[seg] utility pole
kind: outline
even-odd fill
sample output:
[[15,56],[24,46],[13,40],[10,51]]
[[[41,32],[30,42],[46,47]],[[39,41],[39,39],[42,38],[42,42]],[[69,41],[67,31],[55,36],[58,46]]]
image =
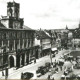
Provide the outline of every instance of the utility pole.
[[51,36],[51,49],[50,54],[51,64],[52,66],[52,39],[53,41],[52,36],[52,32],[50,30]]

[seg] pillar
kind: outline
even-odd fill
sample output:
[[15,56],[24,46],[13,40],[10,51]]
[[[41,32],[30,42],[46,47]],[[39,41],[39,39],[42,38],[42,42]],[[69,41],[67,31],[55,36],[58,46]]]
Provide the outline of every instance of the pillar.
[[15,49],[15,39],[14,41],[14,51]]
[[20,55],[20,67],[21,67],[22,55]]
[[26,51],[25,53],[25,59],[24,57],[25,61],[24,59],[24,65],[26,65]]
[[24,48],[24,40],[23,38],[23,43],[22,48]]
[[[14,59],[14,67],[16,67],[16,56],[17,55],[13,55]],[[16,52],[14,53],[16,54]]]
[[20,48],[20,38],[19,40],[19,50]]
[[2,42],[2,47],[3,45],[3,40]]
[[8,66],[10,69],[10,58],[9,60],[10,54],[8,57]]
[[28,39],[26,39],[26,49],[28,46]]

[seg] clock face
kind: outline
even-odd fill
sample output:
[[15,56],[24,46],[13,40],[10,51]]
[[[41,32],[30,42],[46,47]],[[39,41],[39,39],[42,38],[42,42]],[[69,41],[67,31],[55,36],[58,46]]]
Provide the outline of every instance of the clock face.
[[19,29],[20,27],[20,22],[16,21],[13,23],[13,27],[16,29]]

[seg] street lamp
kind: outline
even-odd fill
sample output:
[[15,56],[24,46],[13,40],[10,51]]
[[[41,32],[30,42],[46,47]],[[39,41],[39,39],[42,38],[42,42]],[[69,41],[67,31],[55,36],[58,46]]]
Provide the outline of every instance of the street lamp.
[[52,67],[52,43],[53,39],[52,32],[51,33],[51,49],[50,53],[51,65]]
[[4,76],[3,68],[5,68],[5,79],[7,79],[8,75],[8,67],[7,69],[8,63],[8,52],[9,50],[7,46],[3,46],[2,49],[2,60],[3,58],[2,62],[3,60],[2,65],[2,75]]

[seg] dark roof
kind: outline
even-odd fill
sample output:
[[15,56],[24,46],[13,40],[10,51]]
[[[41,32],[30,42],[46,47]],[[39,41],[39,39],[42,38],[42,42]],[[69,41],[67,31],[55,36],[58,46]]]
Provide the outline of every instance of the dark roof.
[[38,39],[46,39],[50,38],[50,36],[46,34],[46,32],[42,30],[38,30],[40,31],[36,31],[36,35]]
[[18,31],[36,31],[28,27],[21,29],[19,29],[7,28],[1,23],[0,24],[0,30],[8,30],[15,31],[13,30]]
[[30,28],[29,27],[24,25],[23,28],[23,29],[30,30],[34,30]]
[[74,31],[76,30],[74,29],[69,29],[69,31],[73,32]]

